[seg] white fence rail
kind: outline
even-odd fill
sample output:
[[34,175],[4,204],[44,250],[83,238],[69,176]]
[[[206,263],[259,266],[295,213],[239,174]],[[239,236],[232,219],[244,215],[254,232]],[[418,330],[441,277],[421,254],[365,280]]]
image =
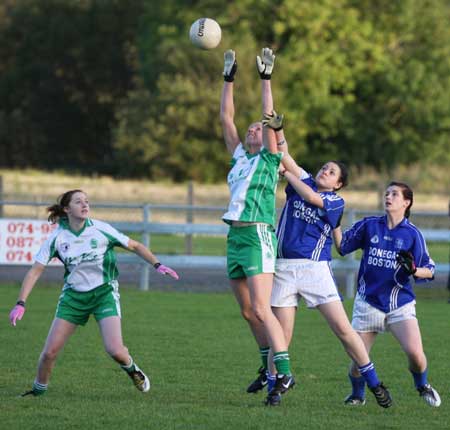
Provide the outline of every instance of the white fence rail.
[[[136,222],[110,222],[115,228],[126,233],[140,233],[142,244],[150,246],[151,234],[165,234],[182,235],[191,242],[193,236],[197,235],[204,236],[226,236],[229,227],[225,223],[211,224],[188,222],[184,223],[150,222],[152,211],[158,210],[184,212],[188,215],[187,220],[193,221],[193,213],[217,212],[219,214],[225,211],[225,208],[181,205],[153,205],[149,204],[135,205],[117,204],[109,203],[95,205],[94,208],[111,209],[135,209],[142,210],[142,221]],[[226,256],[202,256],[189,254],[179,255],[162,255],[158,253],[158,257],[167,264],[176,268],[215,268],[226,269]],[[359,261],[351,254],[343,259],[334,259],[331,266],[337,271],[344,271],[346,280],[346,296],[352,296],[355,288],[355,276],[359,266]],[[148,290],[150,272],[148,264],[144,264],[141,259],[134,254],[126,253],[117,253],[118,263],[140,264],[140,289]],[[450,228],[421,228],[426,240],[430,242],[440,242],[450,244]],[[5,214],[5,206],[28,206],[32,207],[47,206],[51,203],[40,202],[5,201],[0,200],[0,206]],[[346,211],[345,225],[350,225],[363,216],[380,213],[354,210],[350,209]],[[433,212],[414,213],[415,218],[422,217],[426,219],[433,217],[440,220],[439,226],[448,225],[448,214]],[[441,263],[436,265],[436,273],[449,274],[450,264]],[[24,221],[17,218],[9,221],[16,222]],[[22,264],[31,264],[28,260]],[[220,220],[220,215],[216,218]]]

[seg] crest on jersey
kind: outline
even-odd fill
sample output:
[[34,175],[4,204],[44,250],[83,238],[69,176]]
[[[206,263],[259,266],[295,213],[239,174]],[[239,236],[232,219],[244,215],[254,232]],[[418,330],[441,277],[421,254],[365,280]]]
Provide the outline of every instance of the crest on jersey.
[[371,243],[375,244],[379,243],[379,240],[378,235],[374,235],[370,240]]
[[90,245],[92,249],[96,249],[98,246],[98,242],[94,237],[92,240],[91,238]]
[[70,244],[66,242],[65,242],[61,244],[61,249],[63,253],[65,253],[69,250],[70,246]]
[[403,239],[399,238],[398,237],[395,241],[395,248],[400,249],[402,249],[403,245]]

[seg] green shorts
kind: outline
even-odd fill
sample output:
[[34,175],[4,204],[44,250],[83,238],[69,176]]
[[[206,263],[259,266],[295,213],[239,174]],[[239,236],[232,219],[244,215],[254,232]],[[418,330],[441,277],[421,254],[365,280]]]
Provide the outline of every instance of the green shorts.
[[104,284],[92,290],[85,292],[78,292],[71,289],[64,290],[60,296],[56,311],[56,317],[70,322],[77,325],[85,325],[92,313],[97,321],[110,316],[121,316],[120,303],[120,296],[118,290],[118,281],[111,281],[110,283]]
[[275,266],[277,243],[277,239],[273,228],[266,224],[257,224],[244,227],[235,227],[231,226],[227,238],[227,270],[229,279],[234,279],[252,276],[263,273],[275,273]]

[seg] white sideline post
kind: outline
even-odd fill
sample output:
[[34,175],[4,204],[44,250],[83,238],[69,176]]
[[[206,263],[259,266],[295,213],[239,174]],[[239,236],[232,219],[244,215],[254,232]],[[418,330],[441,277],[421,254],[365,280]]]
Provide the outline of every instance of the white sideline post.
[[[145,204],[143,208],[143,220],[144,230],[142,233],[142,242],[145,247],[150,248],[150,233],[145,229],[150,219],[150,209],[148,204]],[[149,263],[144,262],[141,265],[141,272],[139,289],[146,292],[149,288]]]
[[[186,211],[186,224],[193,224],[193,212],[192,208],[194,204],[194,191],[193,182],[189,181],[188,185],[187,204],[190,208]],[[185,239],[185,252],[188,256],[193,254],[193,238],[192,234],[186,234]]]
[[[345,278],[346,290],[346,298],[354,298],[355,294],[355,271],[349,268],[346,272]],[[355,220],[355,213],[353,209],[351,209],[347,212],[348,216],[348,223],[350,228],[354,224]],[[354,258],[354,253],[351,253],[345,257],[349,263],[353,263]]]
[[[0,200],[3,201],[3,177],[4,176],[0,175]],[[3,204],[0,204],[0,218],[3,218]]]

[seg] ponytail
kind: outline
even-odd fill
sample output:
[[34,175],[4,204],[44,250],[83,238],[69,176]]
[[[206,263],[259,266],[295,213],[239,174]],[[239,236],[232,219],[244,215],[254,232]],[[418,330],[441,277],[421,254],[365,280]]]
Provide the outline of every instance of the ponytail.
[[57,199],[57,203],[50,206],[46,209],[49,213],[48,217],[48,221],[53,224],[57,223],[61,218],[67,218],[67,215],[64,209],[68,207],[72,198],[73,194],[78,192],[85,193],[79,189],[78,189],[68,191],[61,195]]

